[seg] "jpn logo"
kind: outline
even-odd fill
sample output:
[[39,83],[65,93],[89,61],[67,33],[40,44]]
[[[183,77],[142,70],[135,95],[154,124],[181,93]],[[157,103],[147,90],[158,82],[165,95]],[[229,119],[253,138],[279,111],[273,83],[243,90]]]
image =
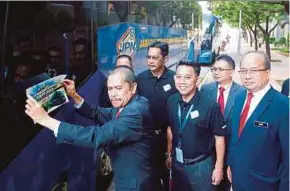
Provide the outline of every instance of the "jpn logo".
[[124,33],[117,43],[117,45],[116,46],[118,55],[122,55],[126,54],[127,55],[132,56],[134,52],[137,48],[137,45],[135,31],[133,27],[129,27]]

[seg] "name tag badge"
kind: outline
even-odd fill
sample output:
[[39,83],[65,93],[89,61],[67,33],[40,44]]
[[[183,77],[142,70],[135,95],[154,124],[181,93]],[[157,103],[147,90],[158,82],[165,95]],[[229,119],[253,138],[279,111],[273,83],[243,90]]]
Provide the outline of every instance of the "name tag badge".
[[255,121],[254,124],[256,127],[267,128],[268,128],[268,123],[259,121]]
[[166,92],[170,90],[171,88],[170,84],[167,84],[163,86],[164,91]]
[[193,111],[190,113],[191,117],[191,119],[195,119],[195,118],[199,117],[199,113],[198,110],[194,110],[196,111]]
[[175,148],[176,154],[176,160],[181,163],[184,163],[183,158],[183,153],[181,149],[177,147]]

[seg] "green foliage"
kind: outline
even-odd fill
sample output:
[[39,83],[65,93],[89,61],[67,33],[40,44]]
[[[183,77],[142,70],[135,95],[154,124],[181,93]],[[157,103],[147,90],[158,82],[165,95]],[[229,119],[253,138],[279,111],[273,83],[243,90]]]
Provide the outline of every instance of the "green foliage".
[[234,27],[237,27],[239,22],[239,11],[242,10],[242,25],[243,27],[248,26],[252,26],[255,24],[261,25],[261,24],[266,22],[266,18],[270,22],[275,18],[277,21],[285,12],[284,8],[282,5],[278,4],[268,4],[267,2],[251,1],[215,1],[217,2],[212,2],[212,5],[213,13],[218,16],[221,16],[223,20],[224,20],[229,24]]
[[289,48],[285,47],[278,49],[280,52],[285,53],[289,53]]
[[[271,33],[277,26],[279,22],[283,19],[285,12],[284,6],[278,3],[274,3],[262,1],[222,1],[218,2],[213,2],[212,5],[213,13],[219,16],[233,27],[237,27],[239,22],[239,15],[240,9],[242,12],[242,28],[250,30],[254,35],[257,40],[257,32],[256,27],[262,32],[264,36],[265,42],[267,45],[269,42],[269,37]],[[269,46],[266,46],[266,51],[269,57],[271,57]],[[274,20],[277,22],[274,26],[269,27],[269,24]]]
[[286,44],[286,39],[287,38],[283,37],[279,39],[280,44]]
[[275,47],[281,46],[280,45],[280,41],[279,40],[275,40],[277,41],[273,41],[275,42],[273,43]]
[[184,28],[188,28],[192,21],[192,12],[194,15],[194,27],[197,28],[201,26],[202,16],[202,11],[200,6],[197,2],[193,1],[158,1],[160,2],[152,1],[148,1],[144,2],[144,4],[149,15],[153,16],[157,21],[157,25],[164,26],[168,26],[167,22],[171,27],[179,18]]
[[269,44],[273,44],[275,41],[275,37],[270,37],[269,40]]

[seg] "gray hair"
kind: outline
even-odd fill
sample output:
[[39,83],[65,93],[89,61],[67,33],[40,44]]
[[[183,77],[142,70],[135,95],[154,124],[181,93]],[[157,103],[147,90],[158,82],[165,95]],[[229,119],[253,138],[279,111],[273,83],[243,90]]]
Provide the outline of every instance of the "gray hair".
[[259,55],[263,57],[264,63],[265,70],[266,69],[271,69],[271,61],[269,57],[265,52],[261,51],[250,51],[246,53],[242,56],[240,63],[240,65],[241,65],[245,57],[246,57],[251,54]]
[[130,68],[126,66],[117,66],[110,74],[109,76],[114,75],[119,75],[124,77],[124,81],[130,84],[130,85],[134,83],[135,81],[136,83],[136,77],[135,79],[134,71]]

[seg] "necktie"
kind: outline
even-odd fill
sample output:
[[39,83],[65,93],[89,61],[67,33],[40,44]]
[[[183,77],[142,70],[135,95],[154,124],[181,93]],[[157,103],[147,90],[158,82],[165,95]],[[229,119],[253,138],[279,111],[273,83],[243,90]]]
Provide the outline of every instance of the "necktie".
[[116,119],[118,119],[120,115],[121,111],[121,109],[119,107],[116,114]]
[[241,134],[245,125],[246,120],[248,115],[249,110],[251,101],[254,95],[252,93],[248,93],[247,98],[246,104],[240,117],[240,121],[238,134],[239,138]]
[[224,100],[224,94],[225,88],[221,87],[220,86],[219,90],[218,105],[219,103],[222,114],[224,114],[225,105]]

